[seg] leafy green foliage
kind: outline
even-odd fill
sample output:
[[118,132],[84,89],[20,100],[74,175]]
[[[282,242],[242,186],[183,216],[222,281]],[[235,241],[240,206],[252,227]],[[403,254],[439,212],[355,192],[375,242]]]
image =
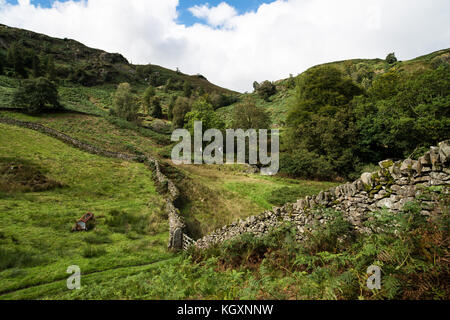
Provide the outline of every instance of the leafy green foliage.
[[6,64],[6,60],[2,52],[0,52],[0,75],[3,75],[4,73],[4,69]]
[[138,117],[137,112],[138,114],[139,106],[135,98],[131,92],[131,88],[130,84],[126,83],[121,83],[118,87],[114,95],[113,103],[115,114],[120,117],[128,121],[136,121]]
[[285,148],[288,152],[283,156],[284,164],[281,168],[285,173],[297,176],[311,177],[313,170],[317,169],[316,174],[322,178],[326,177],[333,178],[338,172],[345,175],[353,171],[354,147],[356,136],[354,121],[349,104],[354,95],[360,94],[362,90],[336,68],[328,66],[324,66],[308,70],[299,80],[295,104],[291,108],[288,115],[287,123],[288,127]]
[[265,100],[266,101],[270,101],[270,97],[274,95],[276,93],[276,89],[275,85],[271,82],[267,80],[262,83],[257,85],[255,83],[254,85],[259,96]]
[[187,114],[191,109],[191,105],[189,99],[188,99],[184,97],[178,97],[173,108],[173,117],[172,121],[175,128],[181,128],[184,126],[186,113]]
[[396,59],[395,53],[389,53],[386,58],[387,59],[385,59],[388,64],[395,64],[393,63],[397,62],[397,57]]
[[27,77],[27,72],[25,69],[25,65],[24,58],[22,54],[22,47],[19,43],[15,42],[13,43],[12,43],[7,52],[7,61],[10,67],[12,67],[16,75],[20,77],[25,78]]
[[299,77],[296,98],[290,109],[287,120],[287,129],[282,141],[285,152],[281,155],[281,169],[284,173],[295,176],[332,179],[338,177],[351,178],[358,174],[358,168],[388,158],[405,158],[415,151],[449,138],[450,126],[449,100],[450,96],[450,65],[441,65],[433,70],[420,71],[410,74],[398,71],[395,67],[375,77],[366,91],[360,87],[335,67],[326,65],[311,69]]
[[224,124],[214,111],[212,105],[204,98],[200,98],[194,102],[192,106],[192,110],[186,114],[185,119],[185,128],[189,130],[193,133],[194,129],[194,121],[202,121],[203,130],[205,131],[209,129],[223,129]]
[[232,124],[233,128],[238,129],[245,129],[243,130],[252,129],[269,129],[271,122],[270,117],[264,109],[257,107],[251,100],[247,100],[242,103],[235,105],[233,115]]
[[144,93],[142,99],[143,104],[144,108],[144,113],[147,114],[150,112],[152,103],[152,99],[155,95],[155,91],[154,87],[150,86],[144,91]]
[[158,97],[153,97],[151,101],[151,109],[149,114],[154,118],[162,118],[163,114],[162,113],[160,98]]
[[58,92],[54,83],[45,78],[41,78],[24,80],[15,94],[13,100],[13,105],[14,105],[20,108],[24,108],[28,113],[40,113],[46,110],[54,110],[60,108],[60,105],[58,99]]

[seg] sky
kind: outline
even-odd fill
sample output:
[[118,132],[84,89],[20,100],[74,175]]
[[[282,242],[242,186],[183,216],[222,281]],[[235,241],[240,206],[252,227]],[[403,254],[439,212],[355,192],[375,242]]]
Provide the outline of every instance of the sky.
[[317,64],[339,60],[358,58],[385,58],[388,53],[395,52],[400,61],[409,59],[438,50],[450,47],[450,0],[229,0],[15,0],[0,0],[0,23],[30,30],[61,38],[72,38],[88,46],[122,54],[131,62],[137,64],[152,63],[191,74],[202,74],[214,83],[240,92],[251,91],[253,81],[276,80],[300,73]]

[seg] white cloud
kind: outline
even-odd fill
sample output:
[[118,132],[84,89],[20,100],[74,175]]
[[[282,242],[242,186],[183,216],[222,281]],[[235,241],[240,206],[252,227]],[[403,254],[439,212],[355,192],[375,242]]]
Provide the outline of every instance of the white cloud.
[[194,15],[194,16],[198,18],[205,19],[208,23],[210,25],[214,27],[222,26],[232,18],[238,14],[235,8],[229,5],[225,2],[221,2],[218,6],[214,7],[210,7],[208,3],[201,6],[196,5],[188,10]]
[[55,2],[52,8],[40,8],[33,5],[27,0],[20,0],[17,5],[10,5],[0,0],[0,23],[32,30],[53,36],[73,38],[89,46],[123,54],[134,63],[153,63],[172,68],[179,67],[181,71],[192,74],[201,73],[214,83],[240,91],[251,90],[253,81],[275,80],[296,74],[315,64],[344,59],[385,57],[387,53],[395,51],[399,59],[407,59],[450,46],[450,30],[447,25],[450,20],[450,2],[446,0],[340,0],[280,0],[260,6],[257,11],[238,15],[235,9],[225,3],[212,7],[206,4],[194,7],[189,10],[197,17],[205,20],[208,24],[198,24],[188,27],[176,23],[178,0],[94,0]]

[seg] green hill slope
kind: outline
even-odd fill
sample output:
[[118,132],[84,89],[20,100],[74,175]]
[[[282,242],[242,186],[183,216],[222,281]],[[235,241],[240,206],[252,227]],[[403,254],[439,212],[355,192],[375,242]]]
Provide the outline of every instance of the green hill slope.
[[[414,77],[414,73],[432,70],[441,64],[450,64],[450,48],[441,50],[406,61],[399,61],[390,65],[383,59],[353,59],[349,60],[332,62],[314,66],[295,77],[272,81],[277,89],[276,95],[271,96],[270,101],[266,101],[260,97],[255,93],[244,94],[240,96],[241,100],[247,96],[249,96],[255,101],[257,106],[264,108],[268,111],[272,118],[274,127],[283,127],[285,123],[289,107],[292,104],[296,94],[295,83],[309,71],[324,66],[330,66],[335,67],[341,71],[356,83],[362,86],[369,87],[373,80],[391,70],[395,70],[399,73]],[[218,110],[219,114],[230,122],[233,109],[236,103]]]
[[90,86],[108,84],[117,84],[125,81],[134,84],[146,84],[152,76],[158,84],[163,86],[169,78],[174,82],[187,82],[195,88],[201,88],[207,92],[233,93],[233,91],[214,85],[201,75],[188,75],[156,65],[150,65],[142,66],[130,64],[120,53],[108,53],[102,50],[90,48],[72,39],[59,39],[30,31],[11,27],[0,24],[0,53],[6,56],[6,52],[13,43],[18,45],[22,52],[26,68],[33,69],[33,54],[37,54],[42,63],[48,56],[52,56],[55,63],[55,73],[58,78]]
[[[141,265],[169,258],[173,255],[166,251],[168,232],[168,222],[163,209],[164,201],[156,191],[150,172],[144,165],[99,157],[72,148],[54,139],[26,129],[0,124],[0,232],[0,294],[39,284],[67,278],[66,270],[69,265],[79,265],[87,273],[120,267]],[[71,227],[86,212],[94,212],[97,222],[96,228],[88,233],[70,233]]]

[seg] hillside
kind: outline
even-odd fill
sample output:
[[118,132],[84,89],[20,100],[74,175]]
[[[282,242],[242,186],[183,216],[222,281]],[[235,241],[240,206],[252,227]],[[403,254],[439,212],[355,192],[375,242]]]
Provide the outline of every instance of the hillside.
[[207,92],[234,93],[232,91],[222,88],[211,83],[199,75],[188,75],[156,65],[131,65],[120,53],[108,53],[102,50],[90,48],[72,39],[58,39],[30,31],[11,27],[0,24],[0,54],[6,55],[7,49],[14,43],[22,46],[26,64],[32,69],[32,51],[42,58],[46,55],[51,55],[54,59],[57,77],[63,79],[70,79],[81,84],[91,86],[109,84],[116,84],[127,81],[133,84],[147,84],[151,76],[155,77],[158,86],[166,83],[169,78],[174,82],[187,82],[195,88],[202,88]]
[[[257,106],[264,108],[268,111],[271,116],[274,127],[281,128],[285,125],[285,123],[289,107],[293,102],[296,93],[295,84],[304,74],[311,70],[326,66],[336,67],[356,83],[362,86],[369,87],[373,79],[393,69],[400,73],[412,76],[417,72],[431,70],[442,63],[450,64],[450,48],[441,50],[406,61],[398,61],[390,66],[384,59],[356,59],[332,62],[312,67],[306,71],[291,78],[276,80],[271,79],[276,87],[277,91],[270,99],[270,101],[266,101],[260,97],[256,93],[242,94],[241,101],[246,95],[255,100]],[[218,110],[219,114],[231,122],[231,112],[235,105],[231,105]]]
[[[255,84],[255,93],[240,94],[215,86],[199,75],[190,76],[155,65],[138,66],[130,64],[123,56],[89,48],[71,39],[57,39],[20,29],[0,25],[0,62],[5,61],[0,73],[0,250],[0,300],[5,299],[449,299],[448,211],[449,207],[448,143],[429,148],[450,137],[450,48],[408,61],[396,61],[359,59],[335,62],[313,67],[299,75],[269,83],[270,95],[261,96],[261,84]],[[173,144],[170,140],[172,131],[200,119],[223,130],[245,117],[235,111],[250,104],[248,116],[260,115],[266,127],[279,128],[281,132],[280,172],[273,176],[261,176],[257,168],[244,165],[174,165],[170,160]],[[34,109],[36,96],[25,90],[27,84],[42,81],[52,90],[56,104],[46,102]],[[183,241],[188,236],[199,243],[180,253],[168,249],[167,243],[175,238],[173,224],[179,218],[185,225],[177,227]],[[366,287],[367,267],[374,264],[383,268],[383,290],[370,290]],[[82,267],[83,289],[71,291],[66,289],[67,267],[74,264]],[[96,226],[87,232],[70,233],[73,223],[88,211],[96,215]],[[16,97],[25,95],[25,107]],[[162,108],[157,116],[151,113],[158,106]],[[107,158],[118,153],[125,157]],[[360,229],[375,231],[361,234]],[[264,111],[271,123],[265,123]],[[144,159],[157,159],[151,164]]]

